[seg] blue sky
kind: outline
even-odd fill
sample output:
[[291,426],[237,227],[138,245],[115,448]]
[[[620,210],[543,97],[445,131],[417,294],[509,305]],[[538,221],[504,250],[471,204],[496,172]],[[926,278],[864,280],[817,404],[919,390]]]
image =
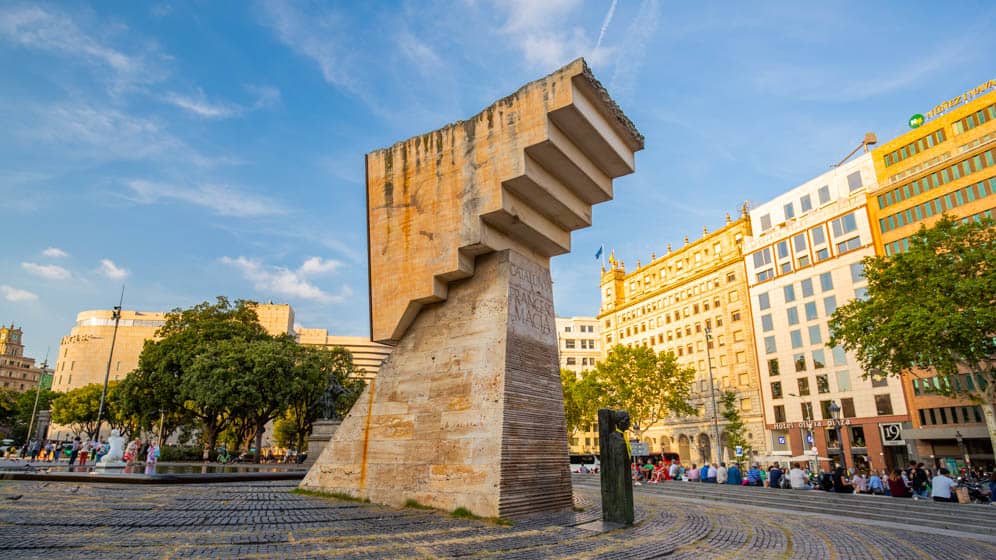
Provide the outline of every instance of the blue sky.
[[126,309],[166,310],[222,295],[292,303],[301,324],[343,334],[368,333],[363,154],[471,115],[520,86],[582,55],[646,137],[646,149],[637,156],[637,172],[616,182],[616,200],[595,207],[593,227],[573,234],[573,253],[552,261],[558,315],[591,315],[598,307],[598,265],[593,255],[602,242],[628,264],[717,227],[747,199],[760,203],[821,172],[874,130],[883,142],[903,132],[907,118],[996,76],[996,5],[991,2],[832,2],[698,3],[637,0],[318,2],[264,0],[255,2],[3,2],[0,7],[0,181],[5,239],[0,255],[0,322],[24,325],[28,353],[40,359],[71,329],[77,311],[112,307],[124,282]]

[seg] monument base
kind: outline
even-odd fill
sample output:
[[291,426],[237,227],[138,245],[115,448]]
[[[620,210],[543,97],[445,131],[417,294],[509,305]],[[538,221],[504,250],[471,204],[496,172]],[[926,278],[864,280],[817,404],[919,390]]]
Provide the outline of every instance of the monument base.
[[322,452],[329,443],[343,421],[340,420],[319,420],[313,423],[312,433],[307,438],[308,447],[307,458],[302,464],[309,467],[315,463]]
[[347,494],[378,503],[399,506],[410,500],[448,511],[463,507],[482,517],[513,517],[537,512],[571,510],[572,493],[549,268],[515,251],[506,250],[477,257],[473,277],[451,283],[446,301],[425,306],[354,406],[300,486],[305,489]]
[[100,462],[96,464],[94,469],[96,472],[115,471],[123,469],[127,467],[127,463],[120,461],[110,461],[112,462],[100,463]]

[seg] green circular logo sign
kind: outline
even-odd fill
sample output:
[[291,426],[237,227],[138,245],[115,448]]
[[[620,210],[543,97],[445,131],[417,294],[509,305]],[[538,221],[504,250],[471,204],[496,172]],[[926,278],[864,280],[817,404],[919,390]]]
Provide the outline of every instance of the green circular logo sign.
[[921,114],[915,114],[909,118],[908,124],[910,128],[914,129],[919,127],[925,122],[925,117]]

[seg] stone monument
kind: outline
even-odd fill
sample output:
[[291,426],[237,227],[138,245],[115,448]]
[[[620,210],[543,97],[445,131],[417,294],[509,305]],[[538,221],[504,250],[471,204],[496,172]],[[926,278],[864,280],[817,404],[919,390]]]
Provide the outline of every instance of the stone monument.
[[127,465],[123,460],[125,438],[121,437],[119,430],[113,429],[108,439],[109,450],[100,460],[96,465],[97,470],[108,469],[124,469]]
[[591,225],[591,205],[612,199],[612,179],[634,172],[634,153],[643,148],[643,138],[592,74],[581,58],[547,76],[528,84],[473,117],[366,155],[369,267],[372,340],[395,346],[301,484],[301,488],[346,494],[384,504],[400,505],[409,500],[448,511],[462,507],[481,517],[513,517],[535,512],[565,510],[573,506],[549,264],[550,257],[570,251],[570,231]]
[[319,401],[315,404],[321,411],[321,417],[313,423],[312,432],[307,438],[308,446],[307,457],[302,464],[307,467],[313,465],[321,453],[331,440],[341,423],[342,419],[335,409],[336,402],[346,391],[334,376],[330,376],[328,384]]
[[630,418],[627,411],[621,410],[599,409],[598,416],[600,459],[600,474],[603,522],[631,526],[634,521],[634,504],[631,468],[631,455],[625,434],[630,425]]

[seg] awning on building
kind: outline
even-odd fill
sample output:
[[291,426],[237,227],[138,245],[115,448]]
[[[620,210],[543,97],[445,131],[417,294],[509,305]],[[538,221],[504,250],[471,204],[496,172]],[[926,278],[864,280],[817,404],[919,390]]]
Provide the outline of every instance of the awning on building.
[[989,439],[989,434],[986,426],[952,426],[954,427],[934,428],[904,429],[902,432],[902,437],[907,440],[928,440],[937,439],[952,440],[956,439],[956,432],[960,432],[963,439]]

